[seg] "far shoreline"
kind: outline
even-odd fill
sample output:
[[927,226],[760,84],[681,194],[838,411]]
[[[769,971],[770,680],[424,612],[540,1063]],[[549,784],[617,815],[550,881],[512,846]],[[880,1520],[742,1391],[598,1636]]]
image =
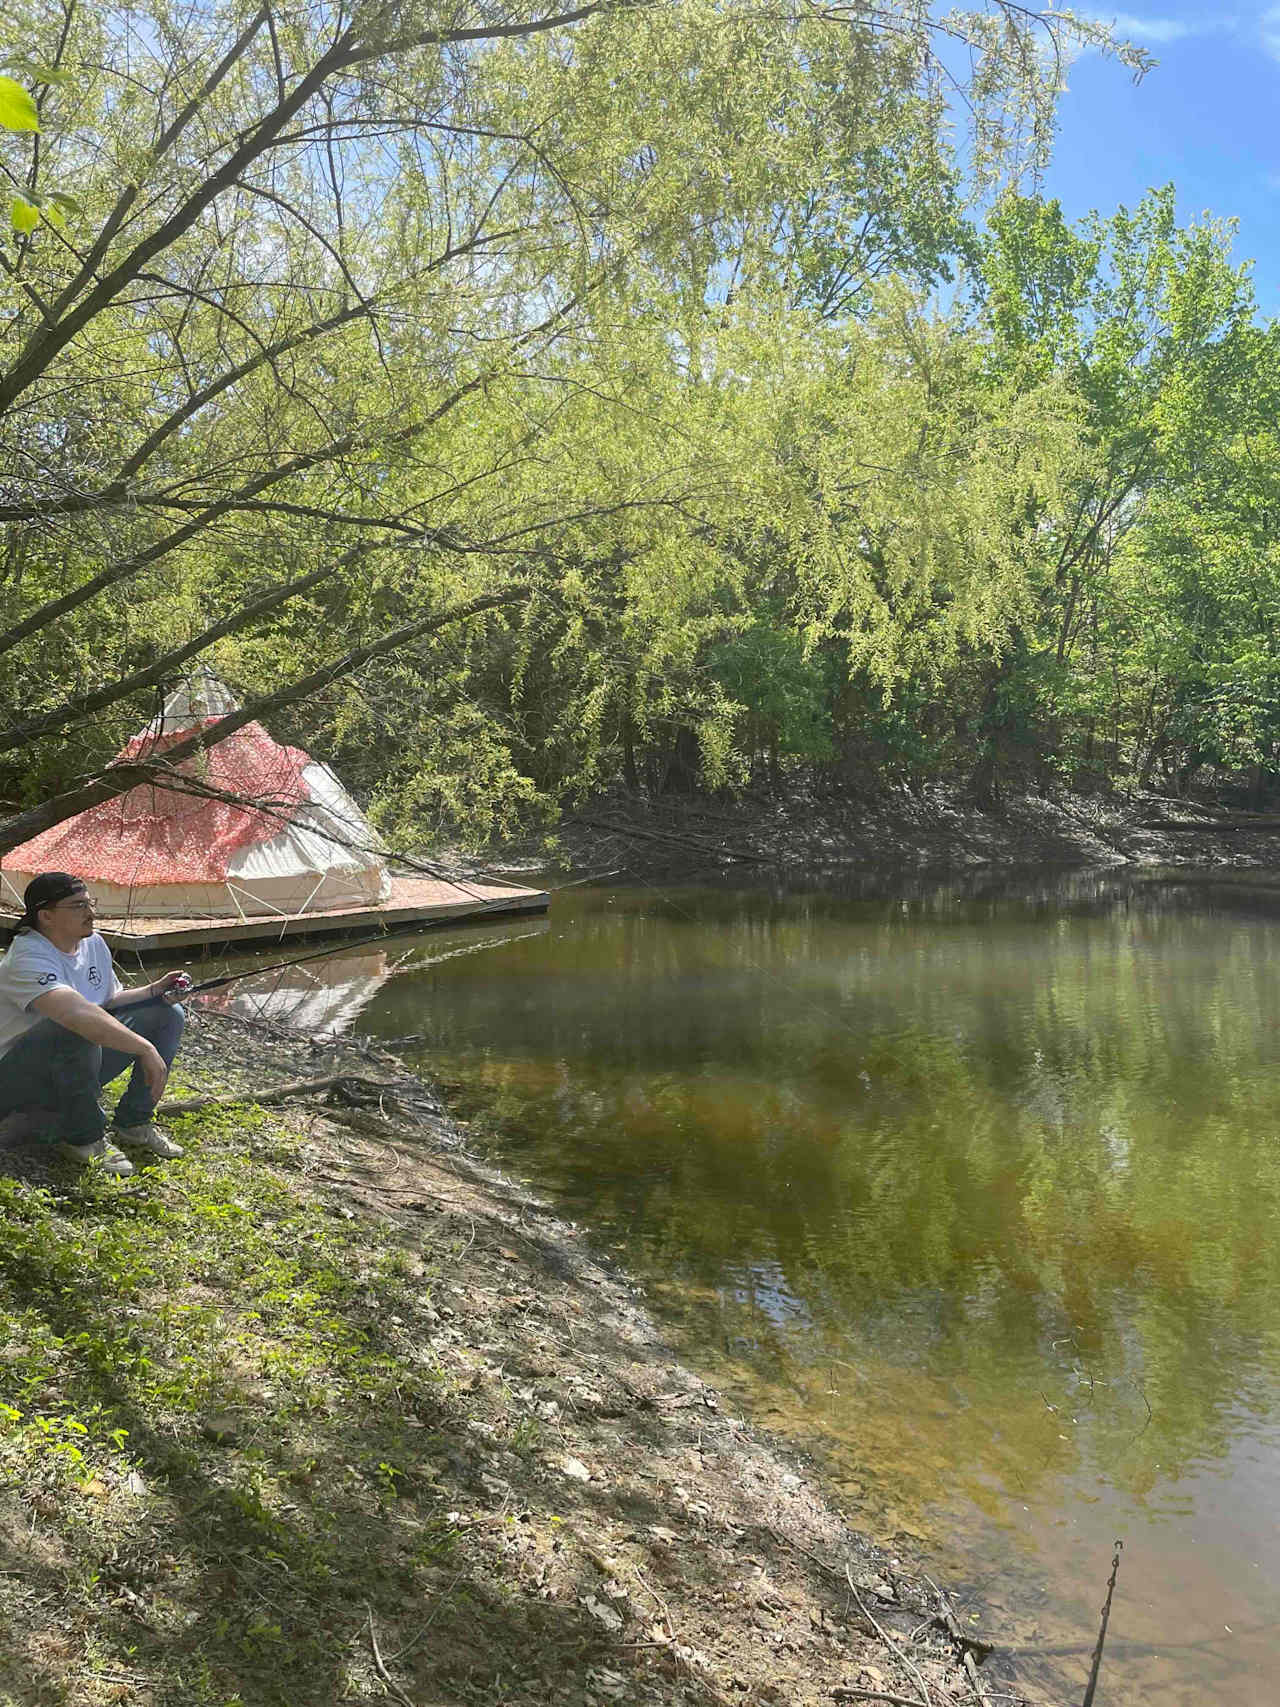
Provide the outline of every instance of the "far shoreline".
[[521,877],[549,871],[575,883],[633,876],[678,881],[713,872],[774,881],[780,872],[802,873],[812,883],[860,872],[870,881],[922,880],[1031,869],[1128,868],[1140,872],[1162,867],[1229,873],[1280,869],[1280,814],[1248,812],[1223,800],[1177,799],[1151,792],[1088,794],[1024,791],[1010,794],[996,807],[980,805],[967,791],[941,784],[890,787],[870,795],[795,792],[785,797],[667,795],[652,797],[618,791],[566,809],[553,828],[488,848],[480,856],[452,856],[460,872],[490,871]]

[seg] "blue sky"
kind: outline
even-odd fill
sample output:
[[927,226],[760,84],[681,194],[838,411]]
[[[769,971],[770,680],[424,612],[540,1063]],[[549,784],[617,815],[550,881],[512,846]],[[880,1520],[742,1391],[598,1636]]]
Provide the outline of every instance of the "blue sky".
[[1059,139],[1044,185],[1045,194],[1058,197],[1068,218],[1135,204],[1147,188],[1172,181],[1177,186],[1179,213],[1184,222],[1206,211],[1239,220],[1235,255],[1253,261],[1255,287],[1264,316],[1280,314],[1280,5],[1227,12],[1172,3],[1145,11],[1119,12],[1091,7],[1087,10],[1154,55],[1160,63],[1136,87],[1124,67],[1091,52],[1071,66],[1061,103]]

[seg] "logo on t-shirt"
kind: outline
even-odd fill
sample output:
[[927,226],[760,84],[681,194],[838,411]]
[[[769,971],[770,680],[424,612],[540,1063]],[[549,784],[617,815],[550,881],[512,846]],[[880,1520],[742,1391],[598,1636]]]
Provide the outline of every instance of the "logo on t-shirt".
[[50,985],[58,982],[58,975],[54,972],[50,972],[41,976],[37,981],[40,986]]
[[87,975],[89,983],[95,986],[101,985],[101,971],[97,964],[90,964],[87,970]]

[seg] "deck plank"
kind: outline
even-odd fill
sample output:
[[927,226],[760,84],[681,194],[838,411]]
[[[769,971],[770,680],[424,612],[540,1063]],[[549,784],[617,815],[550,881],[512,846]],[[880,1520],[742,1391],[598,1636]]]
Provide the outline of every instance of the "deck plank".
[[182,948],[376,931],[379,927],[398,928],[420,921],[426,927],[439,923],[547,911],[550,900],[548,892],[499,883],[398,876],[393,878],[391,894],[381,905],[321,910],[296,915],[255,918],[99,918],[98,929],[109,945],[140,956]]

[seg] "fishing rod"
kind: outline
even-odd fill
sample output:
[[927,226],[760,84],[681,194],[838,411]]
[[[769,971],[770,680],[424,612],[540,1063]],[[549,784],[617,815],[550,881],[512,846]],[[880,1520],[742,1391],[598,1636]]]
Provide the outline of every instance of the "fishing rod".
[[[170,1000],[207,994],[245,979],[283,970],[346,951],[389,941],[396,938],[442,928],[447,923],[467,923],[484,914],[503,911],[508,897],[500,897],[488,902],[481,902],[460,920],[440,921],[435,924],[418,919],[397,927],[385,928],[362,937],[344,938],[328,947],[281,960],[264,966],[256,966],[196,983],[187,980],[164,994],[143,997],[136,1001],[123,1000],[110,1007],[109,1012],[133,1011],[149,1005],[160,1005]],[[616,871],[596,873],[557,886],[547,893],[552,893],[617,874]]]
[[[145,996],[136,1001],[121,1000],[107,1010],[113,1013],[136,1010],[149,1005],[160,1005],[172,999],[200,996],[226,987],[242,980],[284,970],[346,951],[381,943],[412,934],[423,934],[428,930],[442,928],[441,924],[432,925],[419,919],[400,926],[386,929],[362,937],[346,938],[323,949],[312,951],[262,966],[255,966],[214,978],[193,983],[183,975],[186,982],[176,985],[162,995]],[[500,911],[497,903],[487,907],[482,905],[477,911]],[[469,922],[478,915],[474,912],[466,915],[465,922]]]

